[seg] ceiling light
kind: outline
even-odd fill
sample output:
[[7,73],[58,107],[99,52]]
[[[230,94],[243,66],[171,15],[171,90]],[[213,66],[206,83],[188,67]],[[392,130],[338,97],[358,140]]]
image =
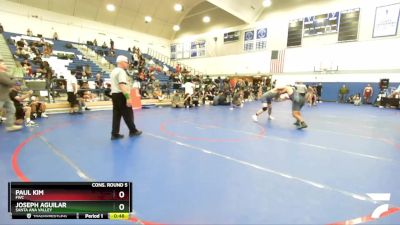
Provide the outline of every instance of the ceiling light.
[[205,23],[209,23],[211,19],[210,18],[209,16],[204,16],[203,19],[204,24]]
[[115,5],[111,4],[107,4],[106,7],[107,10],[113,12],[111,11],[115,11],[116,8]]
[[178,25],[174,25],[173,28],[174,31],[179,31],[180,30],[180,26]]
[[175,11],[181,12],[183,10],[183,6],[180,4],[175,4],[174,7]]
[[146,23],[150,23],[152,21],[152,17],[148,16],[145,16],[145,21]]
[[262,4],[263,4],[264,7],[270,7],[272,4],[271,0],[264,0]]

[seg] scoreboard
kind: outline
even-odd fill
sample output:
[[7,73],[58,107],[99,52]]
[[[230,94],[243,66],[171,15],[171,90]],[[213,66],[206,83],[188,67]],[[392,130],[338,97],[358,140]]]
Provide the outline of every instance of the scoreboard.
[[13,219],[114,219],[118,220],[123,219],[128,219],[132,210],[132,182],[10,182],[8,185],[8,210]]

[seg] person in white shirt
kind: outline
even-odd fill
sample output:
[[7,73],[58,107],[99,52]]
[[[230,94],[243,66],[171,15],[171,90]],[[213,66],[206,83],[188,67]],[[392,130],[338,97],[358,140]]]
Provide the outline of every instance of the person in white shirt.
[[139,131],[136,127],[134,123],[134,116],[131,103],[130,94],[130,89],[128,83],[128,76],[126,72],[129,66],[128,59],[126,56],[121,55],[116,58],[117,66],[111,73],[111,94],[113,106],[113,114],[112,125],[111,140],[115,140],[123,138],[124,136],[120,134],[120,128],[121,116],[124,120],[129,129],[129,136],[132,137],[141,135],[143,131]]
[[[78,87],[78,83],[76,78],[75,76],[75,72],[73,72],[67,79],[67,91],[68,101],[70,105],[70,114],[74,114],[77,113],[81,114],[82,112],[82,108],[80,103],[79,105],[79,102],[77,98]],[[77,107],[79,108],[77,112],[75,112],[75,106],[79,106]]]
[[192,83],[190,79],[189,78],[185,84],[184,83],[185,95],[185,105],[188,109],[191,105],[192,99],[193,92],[194,94],[195,84]]
[[191,80],[188,80],[184,85],[185,90],[185,94],[190,94],[188,95],[192,96],[194,92],[195,84],[192,83]]

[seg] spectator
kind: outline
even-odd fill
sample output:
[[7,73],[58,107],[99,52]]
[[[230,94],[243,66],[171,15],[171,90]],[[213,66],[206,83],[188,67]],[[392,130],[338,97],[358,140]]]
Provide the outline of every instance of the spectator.
[[31,47],[31,49],[32,53],[36,56],[40,56],[41,55],[40,51],[37,47],[35,43],[33,43]]
[[364,104],[370,104],[370,98],[372,97],[373,93],[373,89],[369,83],[364,89],[363,94],[364,100]]
[[33,33],[28,27],[27,32],[27,36],[33,36]]
[[133,63],[134,67],[137,67],[139,64],[139,56],[138,51],[135,51],[132,56]]
[[210,79],[209,75],[207,75],[203,82],[205,85],[210,85],[212,82],[211,77]]
[[0,33],[3,33],[4,31],[3,25],[0,23]]
[[199,90],[198,91],[194,91],[196,92],[192,95],[192,104],[197,107],[200,105],[201,98],[201,94]]
[[316,104],[317,97],[316,94],[316,89],[314,87],[310,86],[307,89],[306,101],[309,105],[311,108],[311,106],[315,106]]
[[181,96],[178,92],[174,91],[174,93],[172,97],[172,101],[171,101],[173,109],[174,108],[183,108],[184,106],[184,102],[182,100]]
[[91,92],[90,89],[88,82],[84,82],[80,88],[79,87],[78,96],[78,100],[81,106],[85,108],[85,110],[89,110],[91,109],[87,107],[85,102],[89,102],[93,100],[93,97]]
[[353,102],[355,106],[360,106],[362,102],[362,100],[360,94],[356,94],[353,98]]
[[31,103],[30,101],[29,105],[31,108],[31,117],[35,119],[39,117],[43,118],[47,118],[48,117],[46,113],[46,104],[43,102],[41,102],[34,96],[31,97]]
[[100,73],[97,73],[96,75],[95,84],[95,88],[98,89],[103,89],[104,85],[104,81],[103,78],[102,78]]
[[92,72],[91,68],[87,63],[84,68],[83,75],[84,76],[88,79],[92,77]]
[[51,45],[50,44],[46,42],[44,45],[43,56],[43,57],[47,58],[51,56],[49,55],[51,55],[53,50]]
[[57,32],[54,32],[53,36],[53,40],[58,40],[59,39],[58,34]]
[[110,48],[113,52],[114,48],[114,42],[111,38],[110,40]]
[[235,107],[243,107],[243,91],[241,90],[237,90],[234,94],[232,100],[232,105]]
[[29,127],[34,126],[37,124],[31,120],[31,108],[28,106],[24,106],[23,103],[24,100],[27,99],[32,96],[33,92],[34,91],[28,91],[28,93],[26,94],[21,94],[21,83],[17,82],[11,90],[9,96],[10,94],[10,98],[14,103],[14,104],[16,111],[15,115],[16,119],[16,123],[20,125],[23,123],[25,117],[25,126]]
[[[0,108],[4,108],[6,111],[6,123],[5,121],[6,130],[10,132],[12,131],[16,131],[22,129],[22,126],[18,126],[14,124],[15,122],[15,114],[16,110],[14,104],[11,100],[9,95],[10,91],[10,88],[15,84],[7,74],[5,73],[7,70],[6,66],[1,62],[0,65]],[[1,114],[0,117],[2,116]]]
[[153,98],[155,99],[159,99],[157,100],[162,101],[165,97],[162,93],[160,86],[156,86],[154,89],[153,94]]
[[192,83],[190,79],[188,79],[184,85],[185,90],[185,94],[189,94],[187,95],[192,96],[194,92],[195,85]]
[[24,75],[30,77],[32,77],[32,73],[33,74],[31,65],[26,58],[21,64],[23,68],[24,72]]
[[29,54],[26,50],[25,46],[26,46],[24,42],[20,40],[21,41],[17,41],[17,48],[15,53],[17,57],[18,57],[22,58],[27,59],[29,58]]
[[389,97],[390,98],[397,98],[395,97],[400,98],[397,96],[400,96],[400,84],[397,89],[394,91],[393,92]]
[[339,90],[339,103],[345,103],[347,95],[349,94],[349,90],[344,83],[343,85]]
[[104,49],[107,49],[106,41],[105,43],[104,41],[101,47]]
[[179,74],[181,73],[181,68],[180,64],[177,64],[176,67],[176,73]]
[[215,105],[230,105],[230,103],[227,99],[227,94],[222,91],[220,91],[218,95],[214,97],[213,104],[213,105],[217,106]]
[[111,91],[111,84],[110,83],[106,83],[106,87],[104,91],[104,95],[108,98],[110,98],[106,100],[108,100],[112,98]]
[[98,44],[96,39],[93,40],[93,44],[96,48],[97,47],[97,43]]
[[[316,87],[316,93],[317,99],[317,103],[321,103],[321,99],[322,93],[323,88],[322,83],[319,83]],[[276,83],[276,80],[275,81]]]
[[[82,108],[81,103],[80,105],[77,98],[78,88],[78,84],[75,72],[74,70],[71,75],[68,77],[67,82],[67,89],[68,101],[70,105],[70,112],[68,113],[73,114],[77,113],[81,114],[82,112]],[[79,108],[77,112],[75,110],[76,105]]]

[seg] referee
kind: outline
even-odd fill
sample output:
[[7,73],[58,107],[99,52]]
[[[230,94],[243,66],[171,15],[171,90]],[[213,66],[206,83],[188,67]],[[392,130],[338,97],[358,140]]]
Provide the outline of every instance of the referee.
[[134,121],[134,117],[132,108],[130,100],[130,89],[127,84],[127,75],[125,70],[128,69],[128,58],[122,55],[119,55],[116,60],[117,66],[111,73],[111,89],[113,108],[113,116],[112,127],[111,140],[115,140],[120,139],[124,137],[123,135],[119,134],[121,117],[123,118],[130,131],[129,135],[130,137],[142,135],[142,131],[137,130]]

